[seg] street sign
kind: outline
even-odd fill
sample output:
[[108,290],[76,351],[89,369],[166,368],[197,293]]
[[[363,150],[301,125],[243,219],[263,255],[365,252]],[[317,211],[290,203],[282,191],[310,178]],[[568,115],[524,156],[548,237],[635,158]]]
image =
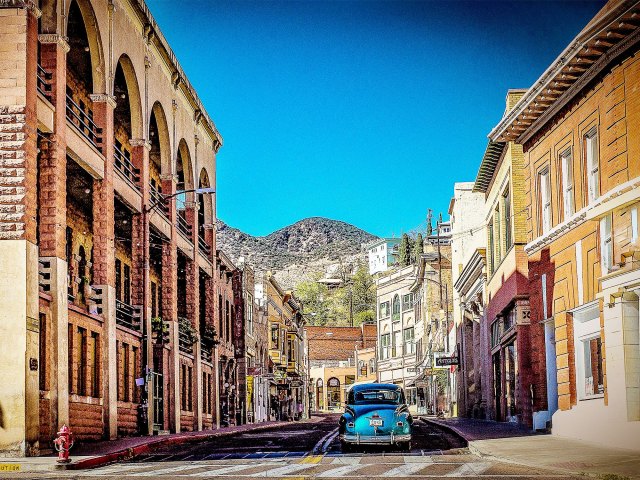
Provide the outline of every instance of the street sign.
[[459,358],[457,357],[436,357],[436,366],[448,366],[459,365]]

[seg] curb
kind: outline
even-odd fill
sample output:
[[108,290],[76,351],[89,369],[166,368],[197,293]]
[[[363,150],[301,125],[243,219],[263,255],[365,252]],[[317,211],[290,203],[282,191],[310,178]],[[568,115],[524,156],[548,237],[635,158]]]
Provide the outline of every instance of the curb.
[[241,430],[216,430],[209,434],[191,435],[186,434],[154,439],[138,446],[125,448],[108,454],[96,456],[68,464],[55,464],[54,470],[78,470],[89,469],[124,460],[129,460],[137,456],[148,453],[158,447],[207,441],[217,438],[252,431],[260,431],[286,424],[290,422],[274,422]]
[[528,463],[507,458],[501,457],[486,453],[476,446],[476,442],[482,440],[468,440],[464,435],[462,431],[451,425],[447,425],[437,421],[423,417],[423,421],[424,421],[434,426],[439,427],[450,432],[463,440],[467,443],[467,447],[472,454],[482,458],[494,461],[516,465],[535,468],[548,471],[551,473],[557,473],[560,471],[567,474],[585,476],[595,478],[601,478],[601,474],[565,469],[557,467],[550,467],[538,465],[534,463]]
[[425,417],[421,417],[422,421],[436,427],[443,429],[456,436],[464,442],[471,451],[471,441],[466,438],[462,432],[453,426],[447,425],[431,419]]

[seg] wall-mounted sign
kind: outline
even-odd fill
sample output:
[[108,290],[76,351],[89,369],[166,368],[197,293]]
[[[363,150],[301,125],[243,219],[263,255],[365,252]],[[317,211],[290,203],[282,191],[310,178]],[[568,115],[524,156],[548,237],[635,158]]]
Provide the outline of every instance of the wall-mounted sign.
[[448,366],[459,365],[459,358],[457,357],[436,357],[436,366]]

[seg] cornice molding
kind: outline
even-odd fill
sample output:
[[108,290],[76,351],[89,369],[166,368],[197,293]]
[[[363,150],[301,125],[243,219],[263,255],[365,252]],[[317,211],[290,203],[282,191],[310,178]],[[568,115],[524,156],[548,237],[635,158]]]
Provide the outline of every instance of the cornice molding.
[[89,96],[92,102],[97,103],[106,103],[110,106],[115,109],[117,104],[115,97],[109,94],[103,93],[98,94],[90,94]]
[[132,147],[137,147],[141,146],[145,148],[146,150],[150,151],[151,149],[151,144],[148,140],[144,139],[130,139],[129,142]]
[[44,33],[46,34],[39,34],[38,39],[41,44],[56,44],[62,47],[65,53],[69,53],[70,47],[67,41],[67,38],[59,34]]

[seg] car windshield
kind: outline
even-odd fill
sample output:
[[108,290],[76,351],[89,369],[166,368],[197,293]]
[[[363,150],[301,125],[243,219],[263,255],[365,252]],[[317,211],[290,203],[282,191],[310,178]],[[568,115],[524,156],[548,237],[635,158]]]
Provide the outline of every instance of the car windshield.
[[400,390],[379,389],[365,390],[356,392],[354,397],[355,404],[360,405],[385,403],[386,404],[399,404],[402,398]]

